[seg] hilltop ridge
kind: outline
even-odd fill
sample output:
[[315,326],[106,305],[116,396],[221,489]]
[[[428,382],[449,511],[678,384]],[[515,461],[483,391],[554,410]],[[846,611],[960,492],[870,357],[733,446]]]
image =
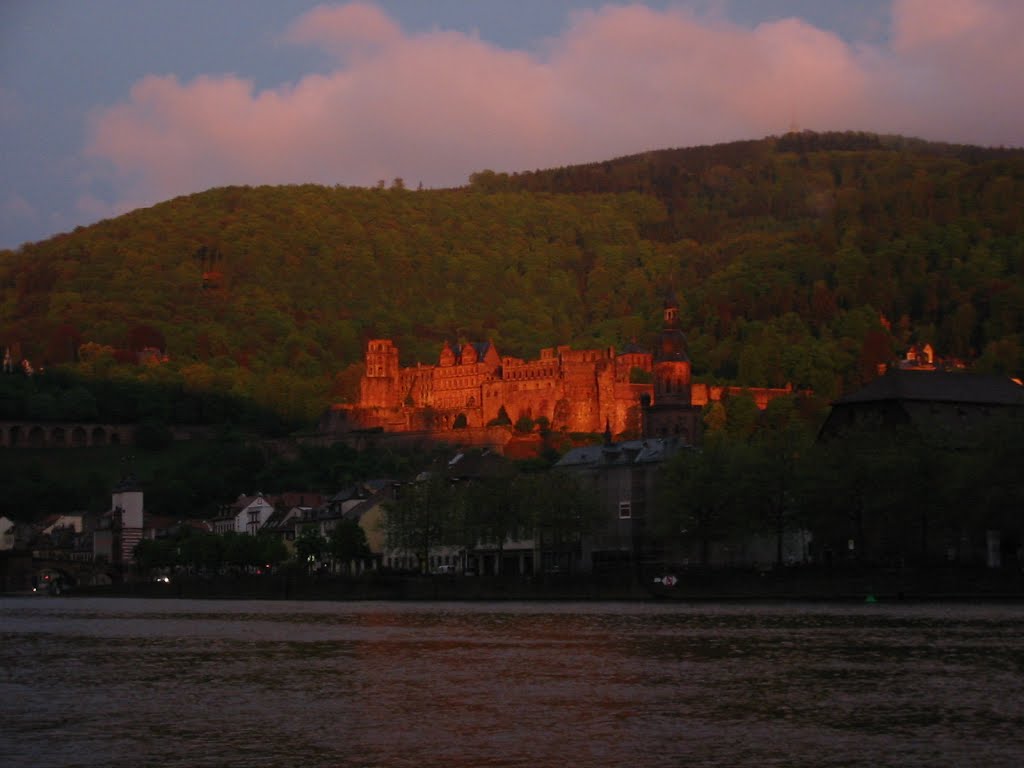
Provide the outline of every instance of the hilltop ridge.
[[[465,187],[444,190],[360,189],[311,185],[218,188],[169,201],[0,254],[0,347],[15,347],[38,367],[69,365],[86,377],[126,376],[245,396],[266,407],[311,421],[332,400],[351,398],[359,377],[367,338],[394,338],[407,364],[435,359],[444,342],[490,339],[506,353],[531,358],[542,348],[564,343],[587,349],[650,342],[666,286],[678,291],[696,378],[718,383],[797,387],[833,397],[868,377],[878,363],[912,344],[926,343],[983,371],[1021,373],[1024,312],[1024,150],[971,147],[860,133],[802,133],[712,146],[653,151],[596,163],[515,174],[476,173]],[[165,361],[118,355],[140,339],[160,339]]]

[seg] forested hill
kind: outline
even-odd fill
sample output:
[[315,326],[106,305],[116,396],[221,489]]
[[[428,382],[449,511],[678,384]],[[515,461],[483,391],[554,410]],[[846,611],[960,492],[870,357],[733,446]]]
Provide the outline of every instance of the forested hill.
[[[532,357],[543,347],[566,343],[579,347],[649,343],[658,327],[663,296],[670,285],[678,294],[697,378],[753,385],[810,387],[827,398],[865,379],[879,362],[920,341],[983,370],[1024,371],[1024,150],[982,149],[863,134],[799,134],[764,140],[655,152],[588,165],[510,175],[481,171],[462,189],[412,191],[398,181],[381,189],[304,186],[222,188],[184,197],[0,254],[0,347],[14,345],[36,365],[72,364],[85,375],[139,378],[239,394],[293,416],[314,417],[326,403],[351,391],[367,337],[394,337],[406,362],[434,362],[442,341],[493,339],[501,353]],[[166,347],[167,363],[138,365],[131,351],[144,346]]]

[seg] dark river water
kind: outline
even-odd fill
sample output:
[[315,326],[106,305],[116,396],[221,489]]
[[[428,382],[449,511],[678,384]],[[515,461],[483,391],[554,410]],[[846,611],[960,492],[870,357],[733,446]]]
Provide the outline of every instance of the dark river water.
[[37,598],[0,598],[0,765],[7,766],[675,766],[1024,766],[1024,605],[926,605],[518,603],[351,603]]

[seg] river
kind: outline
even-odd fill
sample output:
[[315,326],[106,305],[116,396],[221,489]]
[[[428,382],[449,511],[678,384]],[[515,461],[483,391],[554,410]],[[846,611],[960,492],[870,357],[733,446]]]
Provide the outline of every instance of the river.
[[1024,605],[968,604],[450,603],[219,601],[0,597],[0,761],[6,768],[61,766],[637,766],[1019,766],[1024,764]]

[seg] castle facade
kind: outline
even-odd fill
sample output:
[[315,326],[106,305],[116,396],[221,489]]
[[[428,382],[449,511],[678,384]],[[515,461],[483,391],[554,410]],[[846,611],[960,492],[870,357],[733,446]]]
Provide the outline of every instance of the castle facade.
[[750,393],[762,410],[773,397],[790,394],[792,390],[712,387],[691,382],[691,367],[679,321],[677,302],[672,298],[665,303],[663,330],[653,352],[630,346],[620,352],[613,348],[576,350],[566,345],[542,350],[538,359],[528,360],[501,355],[492,342],[444,345],[435,365],[399,366],[399,350],[390,339],[369,340],[357,404],[332,406],[325,428],[333,432],[368,430],[441,433],[515,423],[524,418],[537,422],[546,420],[551,429],[573,433],[610,433],[616,437],[677,437],[693,445],[699,441],[700,410],[705,404],[739,392]]
[[640,397],[651,390],[651,384],[630,380],[649,376],[652,371],[652,353],[629,349],[618,354],[613,348],[593,350],[572,350],[568,345],[542,350],[539,359],[529,360],[500,355],[493,342],[469,343],[454,347],[445,343],[436,365],[399,366],[399,350],[389,338],[368,341],[365,373],[361,380],[359,402],[353,406],[336,406],[333,410],[353,429],[380,428],[387,432],[442,431],[464,428],[480,428],[499,423],[514,423],[524,417],[535,421],[546,420],[553,429],[575,432],[601,432],[607,427],[617,433],[640,433],[642,426]]

